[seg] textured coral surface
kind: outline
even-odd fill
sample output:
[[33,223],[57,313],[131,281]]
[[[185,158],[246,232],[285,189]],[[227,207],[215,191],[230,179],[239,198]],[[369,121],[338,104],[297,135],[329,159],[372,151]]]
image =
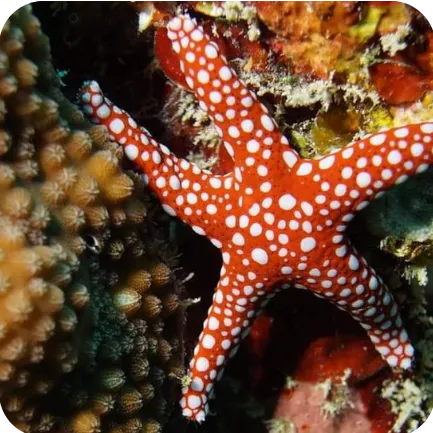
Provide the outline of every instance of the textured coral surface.
[[0,38],[0,94],[1,98],[0,191],[0,348],[1,404],[10,420],[24,432],[69,431],[73,433],[160,431],[172,407],[172,390],[183,370],[183,309],[180,294],[181,287],[174,274],[176,248],[164,226],[168,219],[145,191],[142,180],[138,176],[123,170],[119,162],[123,153],[112,144],[103,130],[88,125],[80,113],[61,93],[59,80],[51,63],[48,40],[29,6],[16,12],[5,25]]

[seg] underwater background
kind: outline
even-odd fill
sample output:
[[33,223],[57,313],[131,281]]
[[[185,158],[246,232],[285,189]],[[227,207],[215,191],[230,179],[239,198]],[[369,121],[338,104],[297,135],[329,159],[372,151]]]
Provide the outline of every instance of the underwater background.
[[411,432],[424,421],[433,409],[433,321],[432,310],[433,180],[431,170],[416,176],[376,200],[348,226],[351,241],[385,281],[395,297],[416,352],[413,372],[392,371],[377,352],[363,329],[349,315],[303,289],[280,292],[257,319],[217,386],[207,420],[201,425],[183,418],[178,402],[187,368],[218,282],[221,260],[220,253],[208,240],[165,213],[154,195],[103,126],[90,123],[77,104],[77,93],[85,80],[97,80],[107,95],[177,155],[217,174],[229,172],[232,163],[210,118],[187,88],[167,40],[166,23],[175,16],[188,11],[216,41],[235,71],[267,107],[294,148],[306,159],[326,155],[365,135],[385,129],[433,119],[433,32],[427,20],[416,9],[398,2],[36,2],[17,11],[4,26],[0,38],[0,404],[11,422],[25,433],[276,432]]

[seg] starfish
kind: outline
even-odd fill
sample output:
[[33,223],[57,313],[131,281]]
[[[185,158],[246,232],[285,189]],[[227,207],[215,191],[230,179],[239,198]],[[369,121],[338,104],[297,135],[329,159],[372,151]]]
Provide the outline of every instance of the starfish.
[[306,289],[346,311],[365,329],[378,352],[391,368],[410,369],[413,359],[414,351],[400,317],[397,304],[382,280],[353,247],[344,232],[355,214],[393,185],[403,183],[409,176],[425,171],[432,161],[432,145],[433,123],[414,124],[371,135],[329,155],[316,159],[302,159],[279,130],[267,109],[236,75],[220,52],[218,47],[189,15],[174,17],[168,24],[168,35],[187,83],[198,99],[201,108],[208,112],[228,152],[234,160],[234,171],[222,176],[215,175],[173,155],[165,145],[156,142],[145,128],[139,126],[127,113],[113,105],[104,95],[95,81],[86,83],[80,93],[83,109],[93,121],[105,125],[113,139],[123,146],[126,156],[141,169],[149,186],[158,196],[165,210],[191,226],[198,234],[207,236],[222,253],[223,263],[218,284],[190,365],[188,383],[183,389],[181,404],[185,417],[202,422],[209,410],[208,402],[229,358],[235,355],[242,338],[247,335],[253,321],[263,306],[276,292],[276,287]]

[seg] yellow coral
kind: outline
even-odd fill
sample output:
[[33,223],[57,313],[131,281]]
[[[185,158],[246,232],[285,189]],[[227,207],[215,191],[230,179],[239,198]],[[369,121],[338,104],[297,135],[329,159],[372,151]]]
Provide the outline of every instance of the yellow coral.
[[0,402],[11,422],[24,432],[60,432],[66,426],[71,433],[161,431],[161,425],[170,410],[167,400],[173,396],[168,380],[183,367],[180,319],[185,306],[179,300],[179,284],[172,284],[175,278],[172,272],[175,251],[160,247],[165,235],[158,221],[163,212],[152,209],[152,225],[144,232],[149,207],[155,206],[147,194],[139,177],[123,171],[120,164],[121,152],[100,127],[90,127],[78,110],[63,97],[50,58],[48,41],[27,5],[9,19],[0,36],[0,232],[0,380],[2,384]]

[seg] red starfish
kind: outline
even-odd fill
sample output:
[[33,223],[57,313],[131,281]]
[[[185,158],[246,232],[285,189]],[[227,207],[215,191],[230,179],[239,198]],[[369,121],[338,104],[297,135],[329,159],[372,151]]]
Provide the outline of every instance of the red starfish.
[[166,147],[154,141],[148,132],[104,97],[96,82],[87,83],[81,93],[84,109],[92,119],[106,126],[112,137],[123,146],[127,157],[139,166],[169,214],[178,216],[198,233],[206,236],[222,251],[223,263],[220,279],[190,366],[190,384],[184,388],[181,404],[185,416],[202,422],[208,410],[207,400],[216,380],[222,376],[227,359],[235,354],[240,341],[246,334],[264,302],[275,293],[274,287],[284,281],[283,287],[307,288],[320,297],[327,299],[352,315],[368,333],[377,350],[391,367],[410,368],[414,351],[399,315],[397,305],[382,281],[351,245],[345,234],[346,227],[356,213],[394,184],[402,183],[410,176],[424,171],[432,161],[432,123],[412,125],[369,136],[341,150],[316,160],[301,159],[281,133],[266,109],[229,66],[216,45],[193,20],[186,16],[173,18],[168,25],[168,35],[176,52],[187,83],[212,118],[234,163],[234,172],[223,176],[216,176],[174,156]]

